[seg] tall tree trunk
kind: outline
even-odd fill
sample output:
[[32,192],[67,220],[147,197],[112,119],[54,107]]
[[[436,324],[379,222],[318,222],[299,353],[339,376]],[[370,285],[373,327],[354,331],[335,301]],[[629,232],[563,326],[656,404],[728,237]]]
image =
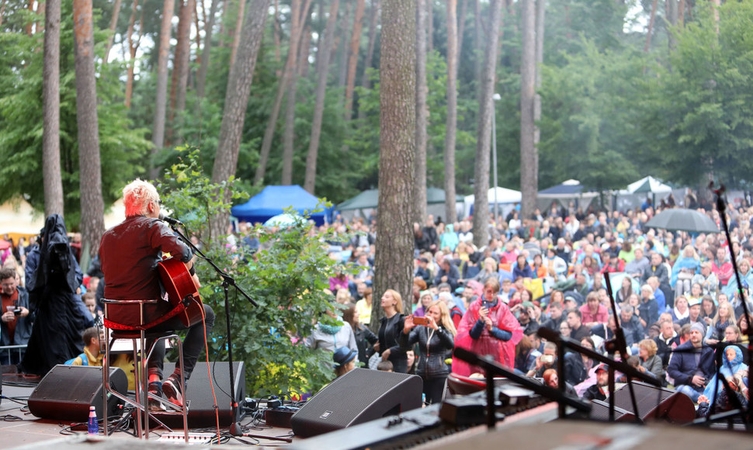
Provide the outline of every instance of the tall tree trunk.
[[60,73],[60,40],[61,6],[60,0],[47,0],[45,12],[44,52],[43,75],[46,82],[42,83],[44,116],[43,123],[43,167],[45,215],[57,214],[64,215],[63,191],[60,158],[60,95],[59,91]]
[[[415,2],[404,0],[384,0],[381,54],[380,64],[381,82],[380,101],[381,107],[379,181],[379,219],[377,226],[374,291],[376,298],[380,298],[386,289],[393,289],[400,293],[406,305],[410,305],[410,298],[412,294],[414,238],[412,233],[415,138],[415,16]],[[372,309],[371,324],[378,324],[383,313],[382,308],[376,307]]]
[[281,57],[281,42],[280,35],[279,12],[279,0],[275,0],[274,5],[274,18],[273,27],[274,47],[275,61],[280,63]]
[[434,35],[433,24],[433,12],[434,0],[426,0],[427,15],[426,17],[427,39],[427,54],[430,54],[433,50],[433,39]]
[[712,6],[713,15],[715,26],[715,32],[718,37],[719,34],[719,22],[720,20],[719,9],[721,5],[721,0],[711,0]]
[[[45,1],[38,1],[37,3],[35,12],[38,19],[43,17],[43,13],[45,9]],[[35,21],[35,25],[37,28],[37,32],[41,33],[44,32],[44,20],[40,21]],[[0,9],[2,9],[2,5],[0,5]]]
[[481,79],[480,81],[482,66],[482,62],[484,57],[483,32],[483,23],[481,15],[482,13],[481,0],[475,0],[474,5],[474,24],[475,36],[474,49],[475,57],[474,55],[475,71],[475,79],[479,81],[479,87],[481,84]]
[[468,0],[460,0],[460,8],[458,14],[458,29],[457,33],[458,37],[457,42],[457,53],[459,56],[462,55],[462,48],[467,11],[467,6]]
[[457,0],[447,0],[447,104],[444,161],[445,190],[446,206],[445,212],[447,223],[454,223],[457,219],[455,185],[455,156],[457,113],[457,64],[458,60],[457,47]]
[[[677,25],[678,21],[678,5],[677,0],[666,0],[667,14],[667,18],[669,22],[673,27]],[[676,47],[676,39],[674,34],[674,30],[668,30],[668,40],[669,50],[673,52]]]
[[[302,25],[296,18],[295,26],[291,26],[290,41],[287,59],[284,71],[278,87],[277,95],[275,99],[262,143],[259,161],[255,174],[254,183],[257,184],[263,181],[265,174],[272,142],[284,95],[289,86],[289,81],[295,70],[295,64],[298,53],[298,47],[302,30]],[[307,17],[308,9],[312,0],[293,0],[293,5],[300,4],[301,1],[305,1],[304,13],[303,17]],[[302,8],[293,6],[292,11],[300,11]]]
[[317,81],[315,106],[312,121],[311,133],[306,162],[304,189],[314,195],[316,180],[318,151],[321,133],[326,93],[326,88],[329,70],[332,42],[334,38],[334,33],[337,22],[337,18],[339,6],[339,0],[332,0],[321,46],[317,50]]
[[[282,170],[281,185],[292,185],[293,157],[294,157],[295,113],[298,73],[297,64],[301,56],[297,53],[292,61],[293,65],[288,68],[290,72],[288,80],[287,95],[287,100],[283,138]],[[299,30],[300,35],[294,38],[299,41],[298,47],[304,46],[302,37],[304,24],[308,15],[303,16],[303,6],[299,0],[293,0],[291,9],[291,13],[293,17],[291,24],[292,30]],[[310,5],[310,0],[306,2]]]
[[134,40],[133,37],[138,6],[138,0],[133,0],[131,15],[129,21],[129,25],[127,33],[127,40],[129,51],[129,59],[128,63],[125,93],[125,104],[126,108],[130,109],[131,105],[133,88],[135,61],[141,33],[139,31],[139,39]]
[[356,74],[361,38],[363,17],[365,8],[365,0],[357,0],[355,13],[350,43],[348,62],[345,97],[345,119],[349,121],[352,117],[353,96],[355,85]]
[[532,183],[535,188],[535,192],[538,192],[539,155],[538,148],[540,138],[540,132],[539,123],[541,119],[541,97],[539,93],[542,83],[542,72],[545,31],[545,20],[546,0],[536,0],[536,14],[535,23],[536,30],[535,61],[535,78],[534,113],[534,150],[533,154],[534,164],[533,170],[531,175],[533,178]]
[[[367,53],[364,62],[364,68],[362,76],[361,86],[367,89],[371,89],[370,80],[368,76],[368,69],[372,67],[374,51],[376,40],[376,35],[380,6],[380,0],[372,0],[371,5],[368,42]],[[359,118],[362,118],[362,113],[359,109]]]
[[488,245],[489,204],[488,200],[492,114],[496,64],[497,58],[499,24],[501,20],[501,12],[502,0],[491,0],[489,8],[489,31],[486,42],[480,89],[476,157],[474,172],[475,183],[474,188],[475,197],[473,221],[473,228],[474,244],[479,247]]
[[646,42],[644,46],[644,52],[648,52],[650,48],[653,31],[654,27],[657,8],[658,4],[658,0],[653,0],[652,4],[652,8],[650,13],[650,17],[648,26],[646,38]]
[[103,62],[105,64],[107,64],[109,58],[109,54],[113,45],[113,42],[119,16],[121,5],[122,0],[115,0],[113,7],[113,13],[110,24],[109,29],[110,34],[108,36]]
[[351,1],[345,2],[345,13],[343,19],[341,35],[340,39],[342,43],[339,50],[338,71],[338,86],[340,87],[345,86],[347,74],[347,67],[348,47],[346,44],[348,41],[349,35],[347,31],[350,29],[353,5]]
[[[245,19],[243,27],[243,37],[238,53],[238,62],[233,68],[229,75],[220,133],[212,176],[212,183],[222,183],[235,174],[248,101],[255,66],[264,31],[264,26],[268,13],[270,0],[255,0]],[[210,235],[207,242],[213,242],[212,237],[217,238],[225,233],[228,223],[228,214],[212,218],[210,225]]]
[[242,32],[242,26],[244,18],[246,0],[238,0],[238,7],[236,19],[235,29],[233,41],[231,49],[230,64],[231,69],[235,63]]
[[215,18],[217,11],[219,0],[212,0],[208,20],[205,26],[205,33],[204,46],[202,53],[201,60],[197,76],[197,95],[199,99],[204,98],[205,92],[206,79],[209,65],[212,42],[212,34],[215,22]]
[[152,137],[152,143],[153,145],[149,176],[152,180],[159,177],[160,168],[154,165],[154,160],[156,153],[164,147],[166,122],[167,100],[168,62],[170,51],[171,22],[174,12],[174,0],[164,0],[163,6],[158,54],[157,83],[155,97],[155,113]]
[[79,158],[81,205],[81,219],[83,268],[89,265],[86,257],[94,256],[98,252],[100,239],[104,230],[104,206],[102,193],[96,85],[94,62],[94,44],[92,0],[73,0],[73,9],[75,48],[76,98]]
[[679,1],[678,12],[678,22],[682,27],[684,24],[684,20],[686,4],[686,0],[681,0]]
[[297,65],[298,69],[298,76],[304,79],[308,78],[308,72],[310,64],[309,59],[311,52],[311,45],[313,41],[313,36],[311,26],[307,25],[303,31],[301,43],[299,47],[299,57]]
[[200,20],[198,7],[197,2],[194,2],[193,17],[193,23],[196,31],[194,35],[195,42],[196,48],[196,53],[194,61],[200,65],[201,55],[199,51],[202,47],[201,45]]
[[521,206],[521,219],[529,218],[535,209],[537,187],[535,183],[535,155],[536,149],[534,143],[534,106],[536,67],[536,12],[534,0],[522,0],[521,20],[522,40],[521,71],[521,94],[520,107],[521,111],[520,128],[520,153],[521,165],[520,170],[522,199]]
[[[32,36],[34,29],[33,31],[34,22],[30,20],[31,21],[28,21],[25,27],[25,31],[28,36]],[[31,16],[32,14],[33,17],[34,10],[35,0],[28,0],[27,4],[27,8]]]
[[179,22],[177,34],[177,41],[174,59],[174,65],[172,81],[171,94],[170,126],[168,140],[169,144],[180,145],[182,142],[182,135],[180,132],[182,120],[181,116],[185,108],[187,87],[189,71],[190,53],[190,32],[193,19],[193,14],[196,0],[187,0],[182,6],[179,15]]
[[416,151],[414,197],[415,204],[414,208],[415,212],[413,220],[423,224],[426,216],[427,200],[427,137],[428,115],[427,94],[428,96],[426,61],[427,57],[426,48],[426,0],[416,0],[416,7],[416,136]]
[[0,26],[1,26],[3,22],[4,14],[7,4],[7,0],[0,0]]

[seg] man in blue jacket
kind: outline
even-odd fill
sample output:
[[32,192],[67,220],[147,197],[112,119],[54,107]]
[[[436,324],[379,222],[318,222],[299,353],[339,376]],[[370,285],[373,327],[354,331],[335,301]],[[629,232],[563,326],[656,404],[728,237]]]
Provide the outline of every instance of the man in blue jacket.
[[704,333],[703,326],[699,323],[694,323],[691,328],[689,341],[677,347],[671,357],[667,371],[668,375],[673,378],[676,391],[687,394],[695,403],[703,392],[707,383],[715,373],[714,352],[712,348],[702,344]]

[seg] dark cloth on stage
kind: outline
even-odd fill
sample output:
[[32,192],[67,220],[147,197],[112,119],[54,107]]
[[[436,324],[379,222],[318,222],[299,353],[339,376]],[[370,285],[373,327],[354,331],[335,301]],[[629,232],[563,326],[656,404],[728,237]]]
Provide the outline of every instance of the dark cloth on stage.
[[42,376],[57,364],[61,364],[83,352],[82,332],[88,327],[93,326],[93,318],[76,292],[82,281],[83,275],[69,245],[65,225],[61,216],[54,214],[47,218],[40,250],[39,264],[34,277],[34,289],[31,293],[31,305],[34,310],[35,320],[25,355],[19,367],[19,371]]

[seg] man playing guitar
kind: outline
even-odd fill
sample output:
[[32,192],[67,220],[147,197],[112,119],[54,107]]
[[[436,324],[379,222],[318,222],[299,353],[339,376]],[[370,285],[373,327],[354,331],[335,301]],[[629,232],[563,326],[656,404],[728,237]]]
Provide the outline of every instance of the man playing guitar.
[[212,331],[215,315],[210,306],[201,304],[197,294],[188,303],[194,303],[197,308],[203,308],[203,320],[187,322],[181,315],[174,315],[175,308],[183,299],[169,298],[166,302],[157,268],[165,253],[182,262],[189,271],[196,291],[198,291],[198,278],[193,271],[191,250],[160,219],[160,200],[156,187],[145,181],[137,179],[123,189],[126,218],[122,223],[105,232],[102,238],[99,251],[105,286],[105,298],[112,300],[143,300],[160,299],[155,303],[144,304],[144,320],[140,322],[138,305],[108,305],[108,320],[126,328],[146,324],[155,324],[148,329],[156,331],[188,329],[183,345],[184,361],[177,361],[175,372],[163,381],[164,341],[158,341],[148,362],[149,392],[158,396],[164,395],[174,404],[183,405],[183,394],[180,390],[180,370],[188,381],[204,345],[205,325],[207,334]]

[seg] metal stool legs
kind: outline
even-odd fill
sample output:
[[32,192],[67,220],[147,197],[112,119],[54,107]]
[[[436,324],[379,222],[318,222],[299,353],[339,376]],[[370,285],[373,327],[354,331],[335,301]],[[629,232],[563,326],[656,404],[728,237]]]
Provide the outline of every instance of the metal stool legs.
[[[188,405],[184,395],[183,407],[177,406],[165,399],[149,393],[148,388],[148,361],[154,349],[154,345],[160,340],[174,339],[178,348],[179,360],[183,362],[183,347],[179,336],[171,332],[161,333],[150,333],[146,330],[135,330],[131,332],[114,332],[111,337],[110,328],[105,328],[105,340],[107,344],[105,351],[105,360],[103,364],[103,399],[105,406],[103,415],[105,435],[109,435],[107,401],[108,396],[114,395],[129,404],[135,407],[135,423],[136,433],[139,438],[148,439],[150,432],[150,420],[155,421],[160,427],[171,430],[149,411],[149,399],[154,400],[167,407],[173,412],[181,412],[183,417],[184,437],[188,443],[188,426],[187,419]],[[132,341],[132,353],[134,364],[134,398],[118,393],[111,388],[109,383],[110,349],[115,339],[123,339]],[[180,375],[180,384],[181,392],[185,394],[185,379],[182,369]],[[151,339],[155,340],[147,349],[147,341]]]

